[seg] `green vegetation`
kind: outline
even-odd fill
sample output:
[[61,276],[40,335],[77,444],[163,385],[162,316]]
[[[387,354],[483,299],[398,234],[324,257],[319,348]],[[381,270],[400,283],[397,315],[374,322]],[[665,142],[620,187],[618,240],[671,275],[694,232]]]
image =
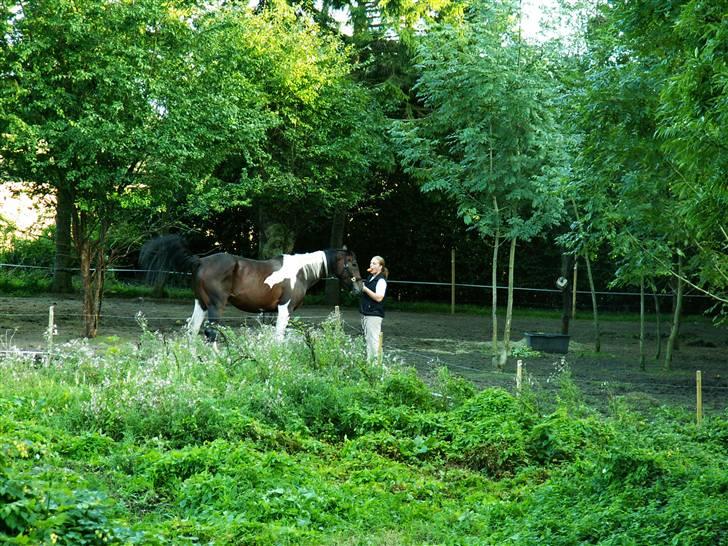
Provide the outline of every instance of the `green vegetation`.
[[95,351],[82,342],[58,347],[49,362],[10,357],[0,361],[0,540],[4,544],[414,544],[718,544],[728,539],[727,466],[728,414],[712,416],[697,428],[689,415],[664,408],[646,418],[615,399],[607,418],[588,408],[565,372],[558,400],[545,402],[543,392],[525,391],[519,398],[501,389],[476,390],[473,385],[441,370],[431,384],[424,384],[412,370],[392,361],[385,370],[365,363],[361,343],[346,336],[333,318],[317,329],[299,329],[283,344],[274,343],[272,331],[225,331],[226,342],[217,351],[197,340],[160,336],[145,329],[137,344],[111,344]]
[[[724,3],[687,0],[557,2],[558,8],[549,14],[552,39],[536,39],[527,29],[538,14],[518,0],[388,2],[369,7],[358,2],[256,2],[252,5],[181,0],[10,0],[0,3],[0,182],[10,182],[55,213],[54,240],[42,257],[54,266],[53,288],[60,293],[73,291],[67,269],[82,270],[87,337],[96,335],[106,269],[136,252],[152,234],[186,231],[196,253],[222,249],[253,258],[347,244],[363,259],[378,253],[386,258],[396,279],[448,281],[451,250],[456,252],[458,278],[481,282],[488,264],[493,285],[553,287],[563,253],[571,254],[587,268],[576,283],[675,296],[676,311],[684,297],[707,296],[716,314],[728,312],[726,149],[726,29]],[[673,317],[664,366],[668,369],[680,327],[678,311]],[[500,326],[504,348],[510,344],[509,312],[503,324],[493,315],[494,351]],[[16,228],[0,218],[0,248],[10,244]]]

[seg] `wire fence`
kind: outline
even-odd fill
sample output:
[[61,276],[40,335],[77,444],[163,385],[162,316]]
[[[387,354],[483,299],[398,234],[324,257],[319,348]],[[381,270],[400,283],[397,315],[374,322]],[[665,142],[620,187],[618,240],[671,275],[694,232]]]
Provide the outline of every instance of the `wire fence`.
[[[460,358],[438,351],[436,355],[429,351],[413,349],[409,343],[385,341],[383,348],[388,358],[401,361],[416,368],[425,375],[440,367],[446,367],[455,373],[466,377],[479,387],[499,386],[511,390],[515,389],[514,370],[509,370],[505,373],[495,373],[490,366],[489,357],[484,351],[472,353]],[[574,375],[573,380],[583,391],[591,396],[603,397],[615,393],[641,393],[658,398],[683,399],[683,405],[689,406],[694,402],[695,384],[686,379],[682,384],[654,379],[638,381],[627,379],[616,381],[595,379]],[[701,387],[707,394],[707,403],[719,409],[724,409],[727,404],[728,385],[721,379],[708,378]],[[255,315],[226,316],[221,319],[222,325],[236,327],[249,327],[275,323],[276,313],[262,313]],[[180,329],[186,322],[190,315],[161,314],[144,316],[144,320],[154,328]],[[526,369],[533,379],[547,389],[555,389],[557,384],[548,378],[553,370],[540,364],[532,368],[527,362]],[[46,312],[1,312],[0,317],[10,319],[34,319],[40,323]],[[139,320],[139,316],[109,313],[101,315],[102,321],[112,321],[132,325]],[[0,349],[0,354],[20,354],[34,359],[43,358],[46,353],[41,350],[6,349]],[[451,288],[451,284],[438,282],[389,280],[392,285],[430,285]],[[296,319],[312,325],[318,324],[329,315],[302,314],[295,314]],[[342,320],[346,333],[352,336],[358,336],[362,333],[358,322]],[[55,319],[60,322],[79,320],[79,313],[57,313]],[[460,283],[454,286],[479,289],[491,289],[489,285]],[[119,268],[111,271],[138,274],[144,274],[144,270],[128,268]],[[557,289],[527,288],[519,288],[515,290],[560,293]],[[0,263],[0,267],[43,269],[47,268]],[[602,294],[629,296],[640,296],[631,292],[602,292]],[[484,365],[473,364],[480,362]]]
[[[448,282],[425,280],[409,280],[392,278],[387,280],[390,287],[389,299],[399,301],[420,301],[427,300],[449,302],[453,305],[467,303],[485,303],[493,290],[493,285],[488,283]],[[604,310],[637,311],[641,295],[638,291],[598,289],[594,291],[579,289],[574,290],[572,285],[568,292],[573,299],[573,311],[591,308],[592,293],[597,300],[598,308]],[[517,305],[540,308],[562,308],[563,289],[535,286],[516,286],[512,288]],[[149,270],[132,267],[113,267],[105,270],[123,282],[144,285],[146,276]],[[692,293],[688,290],[683,297],[683,307],[685,312],[699,313],[708,310],[715,301],[703,293]],[[654,292],[646,289],[644,296],[649,311],[656,310],[656,300],[662,300],[661,306],[668,309],[672,306],[674,296],[672,292]],[[53,275],[53,267],[8,263],[0,263],[0,269],[28,270]],[[167,282],[174,286],[188,286],[190,274],[171,271],[165,271]],[[503,293],[508,290],[508,286],[496,284],[494,289]],[[81,271],[75,267],[66,270],[78,275]],[[310,293],[315,293],[323,288],[318,284]]]

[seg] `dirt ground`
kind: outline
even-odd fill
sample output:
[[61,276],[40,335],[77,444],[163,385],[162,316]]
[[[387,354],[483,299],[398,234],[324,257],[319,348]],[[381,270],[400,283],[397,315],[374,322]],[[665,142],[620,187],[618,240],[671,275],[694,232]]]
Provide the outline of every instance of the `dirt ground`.
[[[571,321],[571,342],[565,359],[577,384],[589,401],[604,406],[611,394],[625,396],[636,406],[645,409],[667,403],[694,409],[696,397],[696,371],[701,370],[705,413],[728,409],[728,327],[716,327],[702,317],[687,317],[681,328],[679,348],[675,353],[671,372],[664,372],[661,361],[655,361],[656,333],[653,322],[647,325],[646,351],[648,356],[646,371],[639,370],[639,324],[635,321],[602,320],[602,351],[594,352],[593,323],[586,314]],[[459,314],[415,313],[389,310],[383,326],[385,354],[417,368],[424,377],[433,373],[438,366],[447,366],[453,372],[467,377],[481,387],[496,385],[513,390],[515,385],[515,358],[509,361],[503,373],[492,370],[488,350],[491,326],[489,317]],[[55,302],[54,316],[58,334],[53,343],[61,343],[80,336],[82,332],[81,302],[77,297],[38,296],[33,298],[0,297],[0,349],[44,350],[44,332],[48,326],[49,308]],[[145,299],[108,299],[104,301],[99,337],[92,342],[100,345],[138,338],[140,330],[136,317],[138,311],[143,313],[151,329],[169,332],[180,329],[192,312],[192,302]],[[522,358],[527,376],[538,388],[555,389],[553,378],[561,360],[561,355],[543,353],[537,357]],[[523,346],[523,332],[559,332],[560,320],[554,319],[516,317],[513,322],[512,336],[517,345]],[[231,308],[226,310],[225,324],[229,326],[273,324],[274,317],[245,314]],[[294,315],[303,321],[316,323],[328,316],[331,309],[320,306],[304,306]],[[356,310],[345,308],[342,312],[346,332],[359,336],[359,318]],[[662,322],[662,338],[668,334],[669,323]]]

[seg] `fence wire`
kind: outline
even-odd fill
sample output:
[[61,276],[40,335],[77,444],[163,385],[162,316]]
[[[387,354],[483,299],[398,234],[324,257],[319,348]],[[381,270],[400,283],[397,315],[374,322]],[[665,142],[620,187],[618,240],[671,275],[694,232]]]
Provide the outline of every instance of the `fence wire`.
[[[425,351],[414,350],[401,344],[392,343],[386,338],[382,348],[388,359],[401,362],[406,365],[412,365],[422,373],[429,374],[439,367],[444,367],[466,378],[478,387],[500,386],[515,391],[515,375],[509,372],[501,372],[497,374],[489,367],[489,356],[482,352],[467,353],[471,359],[473,354],[481,355],[488,364],[482,367],[477,367],[457,362],[446,354],[433,355]],[[617,382],[579,377],[572,374],[572,380],[586,394],[593,395],[595,391],[606,396],[613,388],[621,392],[639,392],[658,397],[668,392],[674,395],[681,395],[687,400],[692,400],[695,394],[695,386],[687,377],[684,385],[655,381],[621,381]],[[254,316],[222,317],[221,324],[246,327],[264,324],[273,324],[276,319],[276,313],[260,313]],[[149,323],[170,323],[169,328],[178,328],[187,322],[189,315],[143,315],[143,319]],[[728,386],[707,384],[703,379],[702,391],[710,393],[719,407],[725,407],[726,403],[724,393],[728,393]],[[37,360],[47,357],[49,353],[39,350],[0,349],[0,355],[7,356],[12,355],[21,356]],[[315,326],[332,315],[328,314],[295,314],[293,318]],[[349,321],[339,314],[345,333],[353,337],[361,336],[361,327],[358,321]],[[557,389],[556,384],[543,375],[534,376],[527,363],[525,370],[539,385],[548,389]],[[47,312],[2,313],[1,317],[16,318],[41,318],[49,316]],[[102,314],[101,319],[121,321],[138,322],[138,315]],[[55,312],[55,320],[61,322],[71,319],[78,320],[79,314]]]
[[[471,288],[490,290],[494,289],[492,284],[432,281],[426,280],[406,280],[388,279],[387,283],[395,285],[431,286],[440,287]],[[145,275],[151,272],[182,276],[191,276],[190,272],[166,271],[153,271],[131,267],[114,267],[106,269],[106,272]],[[623,291],[609,291],[599,290],[592,292],[588,290],[575,290],[576,294],[586,295],[613,296],[641,297],[639,292]],[[51,267],[8,263],[0,263],[0,268],[42,270],[51,273],[55,270]],[[560,294],[563,290],[554,288],[524,287],[513,287],[513,291]],[[645,291],[644,298],[673,298],[673,294]],[[684,294],[684,298],[712,299],[706,294]],[[508,290],[508,286],[495,284],[495,290]],[[63,270],[75,273],[81,273],[79,268],[68,268]],[[337,279],[333,276],[328,279]],[[92,267],[90,271],[96,271]]]

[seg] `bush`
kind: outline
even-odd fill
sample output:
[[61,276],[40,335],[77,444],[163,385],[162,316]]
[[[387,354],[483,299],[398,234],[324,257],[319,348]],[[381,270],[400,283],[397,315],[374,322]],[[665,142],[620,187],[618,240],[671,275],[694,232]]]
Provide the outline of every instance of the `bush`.
[[591,444],[597,444],[608,441],[608,432],[605,426],[595,418],[575,418],[569,417],[565,408],[561,407],[554,413],[535,425],[529,434],[527,441],[527,449],[532,459],[541,464],[548,464],[574,460],[579,455],[584,453],[585,448]]
[[53,266],[55,257],[55,246],[54,242],[55,236],[55,226],[48,226],[36,239],[26,239],[13,236],[6,242],[6,246],[0,253],[0,261],[6,263],[31,266],[51,268]]
[[[118,520],[115,502],[103,493],[86,487],[81,479],[67,470],[49,468],[41,474],[22,469],[25,465],[15,463],[0,471],[0,540],[4,544],[53,544],[73,546],[91,544],[151,544],[150,540],[143,533],[133,531]],[[0,459],[17,460],[27,458],[28,452],[21,449],[14,455],[8,454],[5,447],[5,454]]]
[[395,405],[401,405],[424,410],[429,410],[434,408],[436,404],[429,387],[417,376],[416,371],[412,368],[400,370],[394,370],[389,376],[385,378],[381,388],[382,395],[388,404]]
[[566,376],[555,412],[542,417],[533,406],[501,389],[477,390],[443,369],[430,387],[410,369],[392,365],[388,371],[366,362],[357,340],[350,340],[332,323],[277,343],[271,329],[227,331],[219,352],[199,340],[144,332],[137,343],[101,353],[84,343],[60,345],[50,364],[12,358],[0,359],[0,542],[11,544],[98,544],[103,542],[131,544],[581,544],[718,544],[726,541],[726,415],[709,417],[699,429],[686,414],[661,409],[648,420],[624,407],[609,417],[592,412]]
[[449,435],[452,439],[448,453],[449,459],[476,470],[482,470],[495,477],[499,477],[512,474],[517,468],[526,464],[528,460],[526,449],[526,437],[529,421],[523,413],[520,405],[514,397],[502,389],[489,389],[479,393],[452,412]]

